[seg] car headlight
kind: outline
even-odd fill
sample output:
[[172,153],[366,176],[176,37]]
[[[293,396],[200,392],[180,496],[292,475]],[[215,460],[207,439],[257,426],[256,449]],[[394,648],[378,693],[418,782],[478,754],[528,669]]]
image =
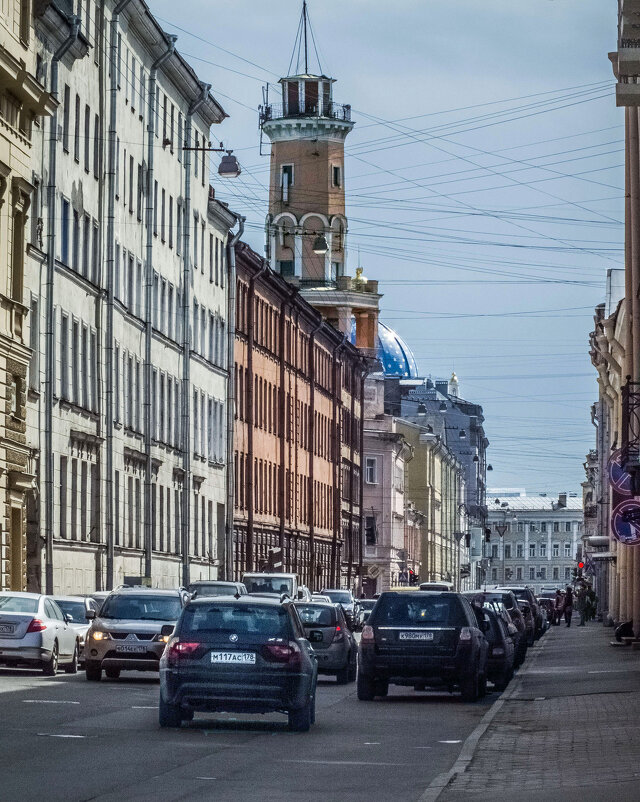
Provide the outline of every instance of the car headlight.
[[109,638],[109,633],[104,631],[96,630],[91,633],[91,637],[96,641],[105,640]]
[[160,642],[164,643],[168,643],[172,636],[170,635],[158,635],[157,637],[157,641]]

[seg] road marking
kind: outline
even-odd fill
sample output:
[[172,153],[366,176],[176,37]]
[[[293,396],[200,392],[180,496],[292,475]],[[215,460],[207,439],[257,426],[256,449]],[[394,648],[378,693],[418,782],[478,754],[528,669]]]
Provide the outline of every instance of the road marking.
[[418,746],[416,747],[412,747],[415,749],[428,750],[432,748],[433,747],[427,746]]
[[79,705],[80,703],[79,701],[57,700],[48,700],[28,699],[23,700],[24,703],[45,704],[64,704]]
[[618,673],[625,673],[630,669],[608,669],[604,670],[593,670],[586,672],[589,674],[595,674]]
[[132,706],[132,709],[155,710],[159,709],[156,707],[158,706]]
[[69,739],[83,739],[88,737],[86,735],[64,734],[41,733],[37,733],[37,736],[44,737],[64,738]]
[[291,759],[289,760],[282,760],[279,762],[292,763],[312,764],[319,765],[327,765],[378,766],[409,766],[414,764],[402,763],[368,762],[369,761],[355,761],[321,760]]
[[379,745],[382,743],[380,742],[364,742],[364,745]]
[[200,776],[202,777],[197,777],[194,779],[201,780],[215,780],[218,778],[212,777],[204,777]]
[[460,740],[441,740],[437,742],[443,744],[457,744],[463,742]]

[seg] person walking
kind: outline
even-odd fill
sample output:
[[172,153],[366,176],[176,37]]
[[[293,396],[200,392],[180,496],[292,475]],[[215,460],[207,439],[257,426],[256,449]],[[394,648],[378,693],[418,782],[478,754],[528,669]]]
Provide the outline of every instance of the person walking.
[[585,626],[586,619],[587,597],[586,587],[582,584],[576,592],[576,600],[575,598],[576,609],[580,617],[580,621],[578,626]]
[[557,626],[560,622],[564,605],[564,597],[562,591],[557,588],[554,603],[553,620],[553,624]]
[[571,586],[566,587],[563,610],[565,622],[567,627],[570,627],[573,609],[573,592]]
[[590,584],[587,589],[587,620],[596,620],[597,606],[598,598],[592,586]]

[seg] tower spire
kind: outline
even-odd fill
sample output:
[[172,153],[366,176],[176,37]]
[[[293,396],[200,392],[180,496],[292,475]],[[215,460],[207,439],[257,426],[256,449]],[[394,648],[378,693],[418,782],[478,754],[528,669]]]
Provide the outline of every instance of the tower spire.
[[305,70],[305,74],[308,74],[308,33],[307,29],[308,25],[307,6],[306,0],[303,0],[303,8],[302,12],[303,16],[304,36],[304,54]]

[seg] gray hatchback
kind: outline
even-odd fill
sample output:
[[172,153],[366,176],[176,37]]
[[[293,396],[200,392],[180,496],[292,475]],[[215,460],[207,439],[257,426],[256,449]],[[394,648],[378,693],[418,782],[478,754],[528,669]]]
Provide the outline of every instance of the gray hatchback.
[[338,684],[344,684],[355,681],[357,670],[357,642],[349,628],[341,606],[327,603],[309,603],[297,602],[296,606],[309,641],[311,643],[318,660],[318,670],[320,674],[335,674]]

